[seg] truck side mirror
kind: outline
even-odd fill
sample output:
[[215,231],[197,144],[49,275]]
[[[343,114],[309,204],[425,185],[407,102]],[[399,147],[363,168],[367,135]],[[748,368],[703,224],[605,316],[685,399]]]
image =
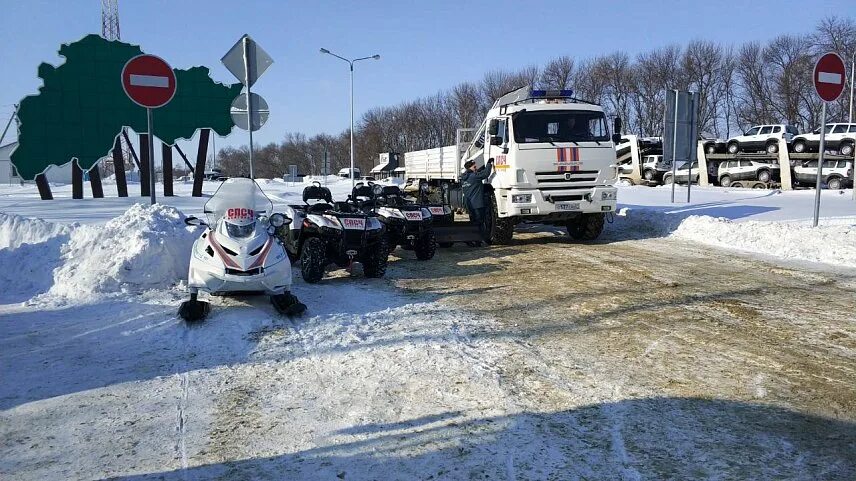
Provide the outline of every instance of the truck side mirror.
[[620,117],[616,117],[614,120],[614,125],[612,139],[613,143],[616,144],[620,143],[621,139],[621,132],[623,128],[623,123]]
[[[498,134],[499,122],[497,119],[492,119],[489,124],[488,133],[488,134],[492,136],[496,136]],[[491,145],[495,145],[497,144],[493,144]]]

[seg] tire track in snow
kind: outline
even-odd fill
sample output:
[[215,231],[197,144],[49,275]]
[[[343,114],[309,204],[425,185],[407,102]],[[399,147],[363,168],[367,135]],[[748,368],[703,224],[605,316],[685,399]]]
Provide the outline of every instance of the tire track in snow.
[[183,354],[180,369],[176,374],[179,379],[180,392],[177,405],[176,432],[177,436],[175,449],[180,459],[183,479],[187,479],[186,474],[186,470],[188,467],[188,461],[186,445],[186,435],[187,415],[189,391],[189,368],[187,364],[188,354],[188,348],[190,333],[190,327],[185,323],[181,341]]

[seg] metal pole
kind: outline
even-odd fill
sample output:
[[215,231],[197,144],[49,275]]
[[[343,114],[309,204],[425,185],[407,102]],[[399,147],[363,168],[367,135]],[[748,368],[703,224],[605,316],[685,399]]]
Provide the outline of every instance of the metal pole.
[[677,135],[678,107],[678,97],[679,93],[678,90],[674,90],[675,94],[674,122],[673,129],[672,161],[672,180],[671,199],[671,203],[675,202],[676,157]]
[[825,142],[826,118],[826,112],[827,102],[823,102],[820,122],[821,126],[819,145],[819,157],[817,169],[815,205],[813,221],[813,226],[818,227],[821,195],[822,170],[824,158]]
[[354,145],[354,61],[349,61],[350,69],[350,176],[352,180],[352,191],[355,185]]
[[15,118],[17,114],[18,108],[18,104],[14,104],[14,110],[7,123],[7,124],[4,129],[2,134],[0,136],[0,146],[2,146],[2,143],[12,122]]
[[[691,111],[691,123],[690,132],[697,132],[697,129],[692,128],[697,122],[697,112],[698,92],[690,92],[690,106],[692,106]],[[687,198],[687,202],[689,205],[691,197],[692,175],[692,167],[694,154],[690,153],[688,161],[688,175]],[[692,152],[696,152],[695,156],[697,157],[697,138],[691,140],[695,142],[695,150],[691,151]],[[675,178],[673,176],[673,184]]]
[[147,107],[147,119],[148,137],[149,162],[150,184],[150,191],[151,203],[152,205],[156,204],[156,180],[154,156],[154,141],[152,113],[152,109]]
[[[849,108],[849,114],[848,123],[853,123],[854,82],[856,82],[856,52],[854,52],[851,61],[850,93]],[[856,188],[854,188],[854,198],[856,198]]]
[[246,98],[248,119],[249,147],[249,167],[250,179],[254,179],[253,156],[253,134],[252,115],[253,109],[251,103],[251,94],[249,68],[250,62],[250,57],[249,40],[245,35],[243,38],[244,54],[245,72]]

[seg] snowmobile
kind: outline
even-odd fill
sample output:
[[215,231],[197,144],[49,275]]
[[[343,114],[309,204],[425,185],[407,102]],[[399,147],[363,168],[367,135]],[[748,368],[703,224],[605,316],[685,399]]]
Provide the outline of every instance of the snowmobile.
[[303,194],[304,205],[291,205],[286,210],[286,214],[294,220],[289,229],[285,229],[283,241],[292,261],[300,260],[302,276],[307,283],[318,283],[329,265],[334,264],[341,268],[351,268],[354,262],[361,263],[366,277],[379,278],[385,275],[387,265],[388,253],[384,227],[377,215],[365,212],[348,202],[333,202],[330,190],[316,182],[304,189]]
[[286,315],[299,315],[307,309],[289,290],[292,282],[291,267],[284,247],[276,233],[287,228],[292,219],[281,213],[273,213],[273,205],[255,181],[245,178],[232,178],[223,182],[213,196],[205,203],[204,210],[208,223],[192,216],[184,220],[189,225],[208,227],[193,244],[188,277],[190,299],[181,304],[178,315],[187,321],[203,320],[210,313],[210,303],[198,300],[199,291],[206,291],[211,295],[268,294],[277,312]]
[[429,209],[405,197],[400,188],[394,185],[380,186],[380,194],[376,196],[373,202],[365,197],[366,192],[371,191],[377,184],[370,183],[366,186],[356,185],[350,199],[356,202],[362,202],[360,207],[377,214],[386,227],[387,242],[391,252],[399,245],[406,250],[413,250],[418,260],[429,260],[434,256],[436,249],[436,243],[432,227],[433,215]]

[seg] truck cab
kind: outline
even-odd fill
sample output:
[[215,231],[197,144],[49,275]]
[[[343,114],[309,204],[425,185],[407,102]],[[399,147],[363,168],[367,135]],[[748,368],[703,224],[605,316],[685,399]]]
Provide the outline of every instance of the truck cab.
[[510,93],[497,100],[461,157],[461,164],[472,159],[479,166],[493,158],[495,170],[486,182],[489,201],[492,242],[503,243],[509,241],[515,224],[522,222],[532,222],[567,225],[572,238],[591,239],[598,236],[603,227],[604,214],[616,211],[617,190],[614,186],[618,175],[615,150],[605,114],[601,106],[573,98],[570,91],[531,90],[527,87]]

